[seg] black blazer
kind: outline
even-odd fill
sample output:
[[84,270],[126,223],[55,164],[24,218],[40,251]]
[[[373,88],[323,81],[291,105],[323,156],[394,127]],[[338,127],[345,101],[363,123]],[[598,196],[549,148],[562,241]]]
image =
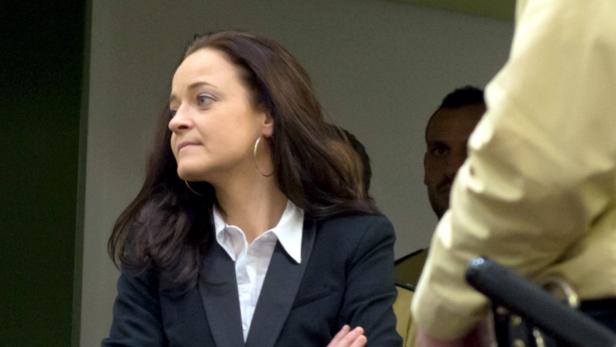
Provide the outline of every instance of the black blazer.
[[234,263],[214,240],[203,260],[198,282],[194,288],[175,293],[159,289],[159,279],[150,272],[136,277],[123,272],[118,281],[118,295],[114,304],[113,321],[109,337],[103,340],[102,347],[116,346],[247,347],[297,347],[312,346],[325,347],[344,324],[364,327],[369,346],[401,346],[403,342],[395,330],[395,319],[392,308],[396,293],[393,277],[393,246],[395,237],[391,223],[383,216],[358,216],[338,217],[320,221],[305,218],[303,234],[301,264],[295,263],[278,243],[275,248],[253,318],[246,343],[243,339]]

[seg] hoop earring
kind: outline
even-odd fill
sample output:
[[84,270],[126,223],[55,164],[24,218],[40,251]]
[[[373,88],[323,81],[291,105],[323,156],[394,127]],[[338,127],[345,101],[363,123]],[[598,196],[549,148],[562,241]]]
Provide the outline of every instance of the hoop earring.
[[257,154],[258,148],[261,138],[261,136],[259,136],[255,142],[253,149],[253,159],[255,166],[256,170],[263,176],[266,177],[270,177],[274,174],[274,170],[271,171],[273,172],[267,173],[267,174],[260,170],[257,163]]
[[194,194],[200,197],[203,197],[203,194],[200,193],[194,189],[190,186],[187,180],[184,180],[185,183],[188,189]]

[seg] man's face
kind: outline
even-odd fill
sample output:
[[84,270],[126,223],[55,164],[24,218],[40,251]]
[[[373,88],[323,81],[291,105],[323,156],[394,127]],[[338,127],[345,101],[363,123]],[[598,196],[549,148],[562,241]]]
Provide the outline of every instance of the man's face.
[[426,185],[431,206],[439,219],[449,207],[449,198],[451,186],[458,170],[467,156],[467,142],[470,135],[486,110],[484,104],[476,104],[463,106],[458,108],[444,108],[437,111],[433,116],[426,133],[427,149],[424,158],[424,184]]

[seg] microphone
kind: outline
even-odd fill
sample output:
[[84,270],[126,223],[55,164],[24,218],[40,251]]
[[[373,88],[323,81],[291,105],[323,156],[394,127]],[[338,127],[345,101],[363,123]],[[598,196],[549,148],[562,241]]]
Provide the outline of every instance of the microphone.
[[465,276],[467,282],[477,290],[491,299],[494,303],[502,306],[526,320],[558,340],[573,346],[616,347],[616,335],[607,328],[578,311],[571,308],[558,301],[538,286],[516,274],[512,271],[485,257],[478,257],[470,260]]

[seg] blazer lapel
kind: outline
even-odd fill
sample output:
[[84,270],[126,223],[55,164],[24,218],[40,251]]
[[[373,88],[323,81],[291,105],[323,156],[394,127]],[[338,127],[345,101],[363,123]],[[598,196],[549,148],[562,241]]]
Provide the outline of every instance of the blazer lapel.
[[232,260],[218,244],[214,239],[212,244],[204,258],[204,263],[199,278],[199,290],[206,313],[212,335],[213,336],[217,347],[238,347],[244,345],[241,319],[235,274],[235,267]]
[[298,290],[313,247],[316,230],[316,222],[305,217],[302,241],[301,264],[297,264],[284,250],[280,243],[276,245],[253,317],[246,343],[246,347],[269,347],[274,346],[290,311]]

